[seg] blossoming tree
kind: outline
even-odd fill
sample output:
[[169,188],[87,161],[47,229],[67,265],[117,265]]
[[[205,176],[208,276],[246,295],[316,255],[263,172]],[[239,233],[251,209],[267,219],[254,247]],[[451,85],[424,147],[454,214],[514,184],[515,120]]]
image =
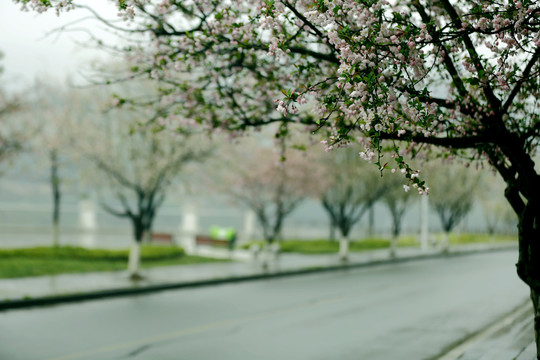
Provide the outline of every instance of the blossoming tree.
[[[284,0],[178,1],[116,0],[122,15],[131,20],[129,31],[149,34],[150,44],[140,58],[151,76],[172,79],[167,95],[193,96],[206,105],[214,105],[209,99],[221,98],[221,89],[234,89],[237,84],[253,84],[257,78],[264,79],[272,96],[278,86],[283,92],[276,105],[284,121],[296,121],[290,117],[301,104],[311,99],[316,106],[315,121],[325,136],[328,148],[359,140],[365,148],[363,157],[377,165],[382,172],[391,167],[404,170],[406,181],[420,192],[427,191],[426,184],[406,160],[406,154],[429,153],[434,146],[446,149],[449,156],[464,155],[473,160],[488,161],[506,182],[505,196],[519,218],[519,256],[517,264],[518,275],[529,286],[535,311],[536,333],[540,332],[540,268],[536,264],[540,263],[540,196],[536,188],[540,180],[532,156],[537,149],[539,136],[540,4],[535,0],[397,0],[393,1],[365,0]],[[260,96],[266,95],[255,87],[233,90],[229,98],[235,109],[248,108],[236,100],[243,99],[255,109]],[[72,0],[14,0],[40,10],[55,7],[59,10],[70,8]],[[184,84],[175,82],[176,74],[183,71],[201,75],[203,80],[187,88]],[[251,126],[257,117],[231,117],[218,120]],[[197,122],[206,123],[213,117],[199,116]]]
[[313,161],[310,153],[288,148],[284,145],[287,138],[281,137],[276,144],[261,145],[256,143],[251,139],[246,139],[232,146],[221,146],[219,155],[214,160],[211,169],[204,169],[210,179],[209,183],[216,191],[226,194],[234,200],[250,209],[255,215],[265,244],[263,251],[263,267],[268,266],[269,251],[280,239],[285,221],[298,207],[303,201],[318,194],[322,185],[320,180],[322,172],[320,166]]

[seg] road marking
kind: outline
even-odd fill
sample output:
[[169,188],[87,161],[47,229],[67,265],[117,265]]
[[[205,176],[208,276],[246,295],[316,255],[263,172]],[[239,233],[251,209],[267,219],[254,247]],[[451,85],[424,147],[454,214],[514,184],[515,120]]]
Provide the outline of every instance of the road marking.
[[70,360],[79,359],[91,356],[128,348],[135,347],[151,343],[169,340],[196,334],[227,327],[236,326],[271,317],[285,314],[307,308],[321,305],[325,305],[342,301],[349,297],[344,296],[321,299],[311,302],[302,304],[291,308],[275,310],[247,317],[238,318],[197,326],[190,328],[138,339],[132,341],[128,341],[99,348],[87,351],[73,353],[57,357],[46,359],[49,360]]
[[455,360],[462,356],[466,351],[476,343],[483,340],[497,332],[503,328],[511,324],[526,313],[531,311],[531,305],[530,300],[526,300],[523,304],[499,321],[491,325],[486,328],[449,351],[437,359],[440,360]]

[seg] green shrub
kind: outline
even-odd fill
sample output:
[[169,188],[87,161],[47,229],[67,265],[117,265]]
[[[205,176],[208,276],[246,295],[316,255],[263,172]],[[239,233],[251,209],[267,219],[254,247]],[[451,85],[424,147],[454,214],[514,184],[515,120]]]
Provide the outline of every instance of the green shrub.
[[507,241],[517,241],[517,235],[514,236],[510,235],[499,235],[499,234],[492,236],[488,234],[462,233],[464,234],[450,234],[450,244],[464,244],[473,243],[488,242],[492,241],[496,242]]
[[420,241],[417,237],[411,236],[403,236],[398,238],[398,246],[404,247],[411,246],[418,246],[420,245]]
[[[0,249],[0,259],[11,258],[15,257],[20,258],[49,259],[67,259],[90,260],[124,261],[128,258],[129,250],[90,249],[72,246],[63,246],[59,247],[40,247],[13,249]],[[146,245],[141,247],[141,260],[159,259],[176,258],[183,256],[185,253],[183,249],[178,247],[170,247]]]
[[[41,247],[14,249],[0,249],[0,278],[12,278],[70,273],[83,273],[88,272],[126,270],[129,250],[88,249],[71,246],[63,246],[58,248],[48,247]],[[210,262],[225,261],[225,260],[186,255],[183,249],[177,247],[144,245],[141,249],[141,267],[145,268],[161,266],[183,265]]]
[[[319,240],[287,240],[282,242],[281,243],[281,251],[286,252],[295,252],[309,254],[322,254],[335,253],[339,251],[339,241]],[[388,248],[390,244],[390,240],[380,239],[367,239],[363,240],[354,240],[349,242],[349,249],[351,252],[372,250]]]
[[287,240],[280,243],[282,252],[293,252],[309,254],[315,254],[334,253],[338,251],[339,243],[326,240]]
[[375,239],[368,239],[356,241],[352,241],[349,246],[351,251],[360,251],[373,250],[389,248],[390,246],[390,240],[386,239],[379,239],[373,238]]

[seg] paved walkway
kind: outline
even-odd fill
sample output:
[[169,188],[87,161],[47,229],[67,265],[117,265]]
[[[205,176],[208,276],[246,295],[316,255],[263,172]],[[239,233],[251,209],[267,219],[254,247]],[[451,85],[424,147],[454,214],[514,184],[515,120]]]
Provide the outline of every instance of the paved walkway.
[[[321,271],[327,271],[366,266],[394,261],[405,261],[442,256],[437,250],[422,251],[415,248],[401,248],[398,253],[398,258],[394,260],[389,259],[388,250],[351,253],[348,263],[344,265],[336,254],[326,255],[314,255],[282,254],[268,264],[268,268],[263,268],[261,260],[256,260],[247,252],[238,251],[233,253],[234,262],[212,263],[155,268],[142,270],[145,279],[137,282],[130,281],[125,271],[81,274],[68,274],[17,279],[0,279],[0,310],[126,295],[177,288],[208,285],[228,282],[243,281]],[[497,328],[485,330],[467,343],[445,355],[444,360],[502,359],[535,360],[534,348],[530,335],[532,331],[530,311],[525,305],[496,324]],[[451,248],[450,255],[458,255],[478,252],[517,249],[517,244],[494,243],[496,244],[474,244],[463,246],[455,246]],[[219,257],[230,257],[230,253],[217,250],[201,249],[201,255],[211,255]]]

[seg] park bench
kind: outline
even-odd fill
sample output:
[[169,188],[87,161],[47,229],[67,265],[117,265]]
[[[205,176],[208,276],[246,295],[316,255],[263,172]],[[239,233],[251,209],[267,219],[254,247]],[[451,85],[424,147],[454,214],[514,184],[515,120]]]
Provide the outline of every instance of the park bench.
[[174,241],[173,235],[169,233],[153,232],[152,232],[150,238],[151,242],[164,243],[173,244],[173,239]]

